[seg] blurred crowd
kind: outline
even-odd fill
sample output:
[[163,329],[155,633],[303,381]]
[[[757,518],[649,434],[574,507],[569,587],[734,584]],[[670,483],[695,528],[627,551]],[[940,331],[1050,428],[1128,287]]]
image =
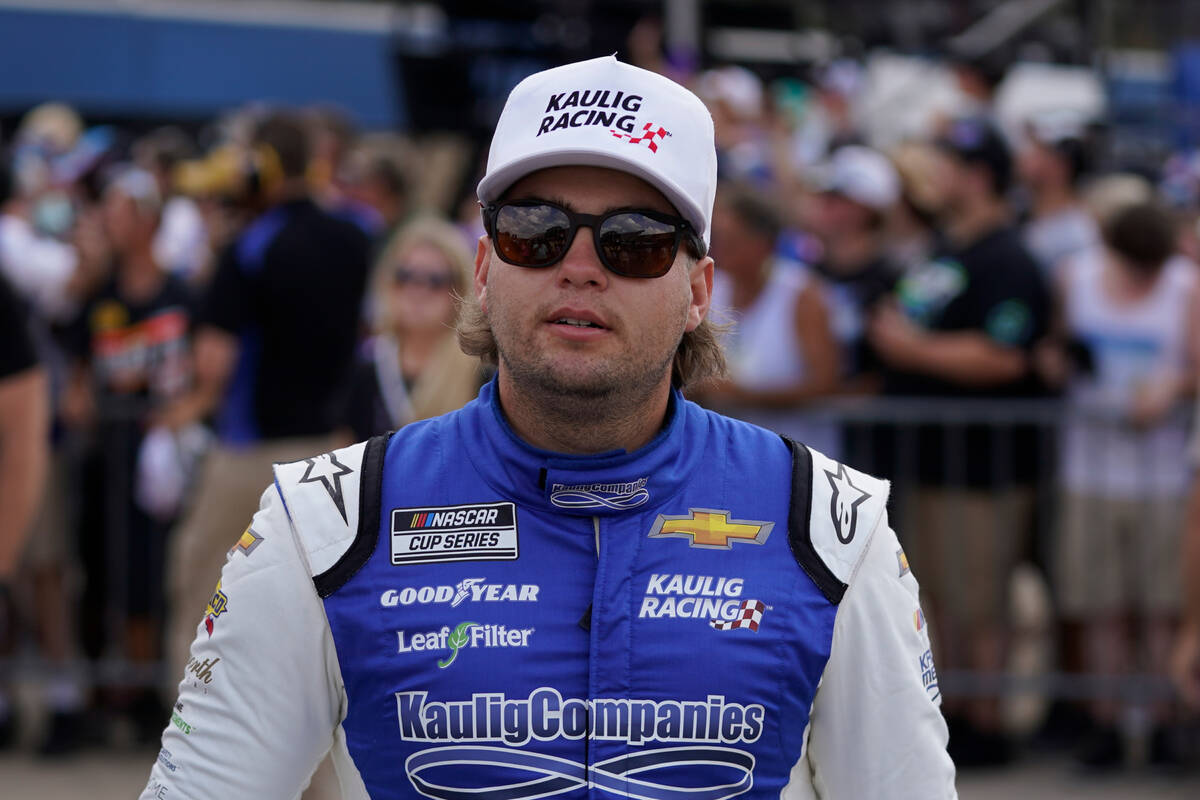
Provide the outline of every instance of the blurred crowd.
[[[713,219],[714,308],[730,359],[727,379],[684,390],[700,403],[773,429],[895,481],[902,490],[892,519],[908,552],[897,553],[898,569],[918,572],[925,608],[942,674],[1002,676],[1013,662],[1013,576],[1024,561],[1041,568],[1058,623],[1045,633],[1059,657],[1044,668],[1107,676],[1163,676],[1180,607],[1179,551],[1190,469],[1191,408],[1199,353],[1200,156],[1180,154],[1156,176],[1097,169],[1096,118],[1057,108],[1002,127],[990,103],[998,77],[959,64],[959,101],[919,134],[882,149],[872,146],[855,115],[862,65],[835,61],[800,79],[770,83],[739,65],[682,75],[633,41],[634,59],[689,83],[714,114],[722,182]],[[479,158],[395,134],[363,133],[334,108],[244,108],[197,131],[170,127],[139,134],[87,125],[73,109],[51,103],[29,111],[6,145],[0,175],[0,315],[9,321],[0,350],[0,487],[35,484],[9,525],[28,529],[24,551],[0,547],[0,646],[8,664],[37,663],[46,717],[36,748],[62,754],[115,735],[157,742],[177,678],[205,682],[216,665],[188,660],[188,643],[220,623],[225,595],[212,585],[227,554],[257,545],[248,523],[275,462],[308,460],[308,480],[329,482],[341,465],[314,455],[463,405],[489,377],[458,348],[453,329],[461,299],[470,296],[480,222],[472,191]],[[1097,768],[1123,762],[1131,714],[1145,721],[1150,761],[1179,761],[1179,704],[1161,690],[1133,699],[1116,681],[1068,707],[1080,761]],[[1012,715],[993,688],[944,694],[958,764],[997,763],[1015,756]],[[19,711],[0,673],[0,746],[14,742]]]

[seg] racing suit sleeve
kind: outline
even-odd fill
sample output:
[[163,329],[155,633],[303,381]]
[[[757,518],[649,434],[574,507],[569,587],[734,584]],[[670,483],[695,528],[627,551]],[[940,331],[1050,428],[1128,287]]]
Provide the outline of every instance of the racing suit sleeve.
[[838,610],[834,627],[831,654],[813,702],[806,756],[794,769],[811,771],[811,783],[816,797],[834,800],[887,797],[896,800],[945,800],[956,797],[954,766],[947,753],[948,731],[940,709],[940,696],[926,624],[918,602],[918,586],[885,513],[880,518]]
[[177,700],[162,738],[162,747],[141,798],[282,798],[297,798],[323,755],[332,748],[345,705],[331,635],[322,607],[293,534],[286,510],[275,485],[263,494],[259,511],[230,551],[220,579],[197,630]]

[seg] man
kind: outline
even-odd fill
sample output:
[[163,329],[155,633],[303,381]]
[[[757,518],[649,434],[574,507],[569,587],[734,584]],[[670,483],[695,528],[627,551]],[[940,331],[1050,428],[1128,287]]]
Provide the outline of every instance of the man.
[[[0,508],[5,509],[0,515],[0,651],[8,651],[12,632],[13,607],[9,587],[15,578],[24,544],[42,493],[48,464],[49,388],[45,373],[38,363],[26,326],[25,308],[4,278],[0,276]],[[16,733],[13,709],[5,686],[0,686],[0,749],[12,743]]]
[[[104,656],[113,636],[119,634],[125,656],[133,663],[147,665],[159,660],[162,630],[164,542],[170,529],[172,512],[152,513],[139,499],[138,460],[152,415],[183,393],[190,381],[189,341],[194,311],[192,292],[181,277],[166,272],[155,256],[154,243],[161,219],[162,199],[153,175],[133,166],[115,169],[104,191],[100,210],[112,257],[112,275],[90,299],[66,336],[73,369],[64,399],[64,422],[91,445],[84,451],[81,465],[79,554],[84,578],[80,606],[80,623],[86,655],[96,660]],[[158,692],[148,688],[123,698],[124,692],[112,692],[109,699],[132,718],[140,736],[152,742],[158,736],[163,707]]]
[[317,760],[331,747],[345,797],[513,797],[592,796],[825,797],[954,797],[953,776],[916,584],[884,518],[886,485],[760,429],[712,414],[684,400],[677,386],[720,372],[720,354],[705,318],[714,265],[704,256],[716,181],[711,119],[697,98],[669,80],[607,57],[540,72],[515,87],[499,120],[480,194],[489,233],[479,241],[476,260],[477,305],[461,330],[465,350],[499,361],[498,376],[464,409],[340,451],[281,466],[261,510],[235,544],[201,626],[175,713],[144,796],[294,797]]
[[878,391],[880,363],[866,339],[866,320],[877,303],[892,292],[899,270],[889,259],[886,250],[885,230],[889,215],[900,198],[900,178],[888,158],[881,153],[863,146],[851,145],[837,149],[818,180],[819,194],[815,197],[813,227],[825,250],[814,269],[827,282],[831,317],[835,334],[842,349],[844,387],[851,392]]
[[1019,177],[1030,193],[1031,214],[1022,231],[1025,244],[1048,275],[1056,271],[1064,260],[1102,245],[1100,232],[1095,221],[1082,205],[1077,188],[1087,169],[1085,122],[1078,113],[1067,109],[1035,115],[1027,121],[1024,141],[1017,160]]
[[[1031,369],[1030,350],[1046,334],[1050,301],[1037,266],[1010,225],[1010,212],[1004,198],[1012,177],[1011,158],[998,132],[983,118],[956,119],[940,141],[945,245],[929,263],[906,274],[896,286],[896,305],[878,308],[869,325],[869,340],[886,365],[885,394],[951,398],[1007,398],[1036,395],[1038,388]],[[973,425],[950,432],[922,428],[918,440],[920,490],[913,501],[913,562],[923,573],[941,664],[987,672],[1000,670],[1004,662],[1008,579],[1020,553],[1022,534],[1032,513],[1034,471],[1038,462],[1034,432],[1021,426],[1004,433]],[[978,697],[959,710],[966,716],[961,735],[951,737],[956,762],[994,763],[1008,758],[1008,743],[1001,733],[998,702]],[[958,469],[947,455],[962,454],[963,466]]]
[[195,387],[162,413],[160,422],[177,431],[215,414],[218,444],[206,459],[189,512],[181,523],[167,560],[170,613],[166,657],[176,674],[185,662],[194,626],[194,611],[208,596],[228,547],[227,530],[242,526],[257,504],[258,485],[270,480],[272,464],[329,448],[339,415],[342,387],[349,376],[368,270],[369,241],[357,226],[323,211],[311,199],[306,177],[309,161],[308,133],[302,120],[287,112],[274,112],[259,123],[252,143],[259,168],[257,201],[262,211],[224,254],[202,305],[194,343]]

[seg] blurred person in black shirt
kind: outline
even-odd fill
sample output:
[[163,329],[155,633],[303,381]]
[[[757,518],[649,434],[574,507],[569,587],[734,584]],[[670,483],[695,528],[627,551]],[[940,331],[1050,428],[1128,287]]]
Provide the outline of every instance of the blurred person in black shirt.
[[[92,658],[102,657],[109,646],[120,646],[129,660],[142,665],[154,664],[161,652],[163,562],[170,521],[147,511],[136,499],[137,460],[152,413],[188,389],[191,374],[189,338],[195,308],[192,293],[181,279],[164,271],[154,256],[153,245],[162,206],[154,176],[137,168],[118,169],[104,192],[101,209],[103,224],[113,255],[111,278],[85,304],[67,339],[75,364],[63,403],[63,419],[75,429],[90,434],[91,444],[82,463],[82,502],[79,539],[84,578],[80,617],[85,649]],[[119,693],[109,698],[119,711],[132,715],[140,735],[152,739],[163,714],[155,692]],[[118,620],[117,630],[111,630],[110,620]]]
[[476,397],[485,377],[478,359],[464,354],[458,345],[454,331],[458,316],[458,299],[473,293],[473,259],[459,230],[450,223],[437,218],[419,218],[403,227],[392,239],[377,262],[371,282],[371,302],[375,335],[362,345],[355,367],[345,418],[351,441],[360,441],[416,421],[455,410]]
[[842,370],[843,388],[853,392],[874,392],[882,386],[881,364],[866,336],[866,321],[878,302],[890,296],[899,272],[886,254],[885,225],[889,214],[899,199],[899,177],[886,156],[865,146],[849,145],[838,149],[818,176],[813,229],[823,244],[823,255],[813,268],[826,282],[832,329],[842,349]]
[[[0,610],[0,654],[9,655],[14,647],[14,612],[9,587],[16,576],[20,556],[43,489],[48,463],[49,390],[45,373],[38,363],[28,331],[25,307],[0,275],[0,510]],[[14,709],[6,686],[0,683],[0,749],[12,745],[16,732]]]
[[280,110],[259,121],[251,144],[257,165],[255,199],[262,211],[225,250],[202,305],[195,342],[196,387],[158,417],[161,423],[174,430],[213,416],[218,442],[207,456],[168,558],[169,612],[167,654],[169,682],[182,675],[190,644],[227,552],[258,504],[261,487],[270,482],[272,463],[305,458],[332,448],[352,364],[369,264],[369,240],[358,225],[326,212],[313,201],[306,175],[309,165],[309,139],[303,119]]
[[[983,118],[961,118],[951,123],[939,142],[944,242],[931,261],[910,271],[898,282],[894,304],[878,309],[870,324],[869,340],[886,364],[885,392],[892,395],[951,398],[1008,398],[1037,396],[1042,390],[1032,368],[1031,350],[1047,332],[1052,302],[1037,265],[1012,227],[1005,197],[1012,178],[1012,159],[999,133]],[[909,506],[912,562],[921,571],[939,659],[947,668],[999,672],[1005,661],[1008,583],[1032,516],[1037,459],[1036,433],[1019,426],[1005,430],[970,425],[950,431],[932,426],[922,429],[918,438],[918,491]],[[966,703],[947,697],[946,710],[956,723],[950,747],[957,764],[1006,761],[1011,749],[1000,728],[999,703],[978,697]],[[963,472],[957,472],[953,456],[960,455]]]

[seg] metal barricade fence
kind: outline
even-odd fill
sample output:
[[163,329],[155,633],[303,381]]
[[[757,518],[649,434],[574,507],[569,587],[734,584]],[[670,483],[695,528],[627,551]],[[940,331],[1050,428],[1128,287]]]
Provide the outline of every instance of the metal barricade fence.
[[[903,523],[914,516],[912,506],[921,488],[931,483],[950,488],[980,488],[992,492],[1020,485],[1032,493],[1032,518],[1001,521],[1020,540],[1022,560],[1035,564],[1049,581],[1054,575],[1055,508],[1059,498],[1059,445],[1064,425],[1064,405],[1054,399],[987,399],[839,398],[798,412],[809,423],[824,423],[840,429],[843,452],[830,454],[855,467],[891,480],[893,488],[888,512],[903,545],[914,535]],[[130,502],[107,502],[104,516],[105,566],[108,576],[101,658],[90,661],[80,660],[71,667],[90,685],[156,686],[174,683],[176,676],[163,676],[162,664],[133,663],[129,656],[121,628],[127,616],[130,563],[122,555],[128,548]],[[1138,703],[1171,696],[1165,677],[1138,672],[1121,675],[1082,675],[1065,671],[1058,663],[1043,672],[1019,674],[1008,671],[941,670],[940,678],[943,695],[1013,696],[1019,694],[1078,700],[1103,696]],[[0,679],[37,682],[52,672],[32,647],[0,659]],[[134,448],[114,447],[103,452],[108,491],[129,496]],[[136,423],[146,410],[134,404],[119,404],[102,409],[104,424],[118,428]],[[1089,418],[1099,429],[1123,430],[1127,423],[1103,414],[1088,416],[1073,412],[1075,419]],[[151,615],[163,620],[163,598],[159,595]],[[965,575],[960,590],[965,590],[978,576]],[[78,504],[79,492],[68,492],[68,501]],[[1187,414],[1179,412],[1177,424],[1187,425]],[[920,579],[921,564],[912,566]],[[972,531],[963,529],[964,542]]]

